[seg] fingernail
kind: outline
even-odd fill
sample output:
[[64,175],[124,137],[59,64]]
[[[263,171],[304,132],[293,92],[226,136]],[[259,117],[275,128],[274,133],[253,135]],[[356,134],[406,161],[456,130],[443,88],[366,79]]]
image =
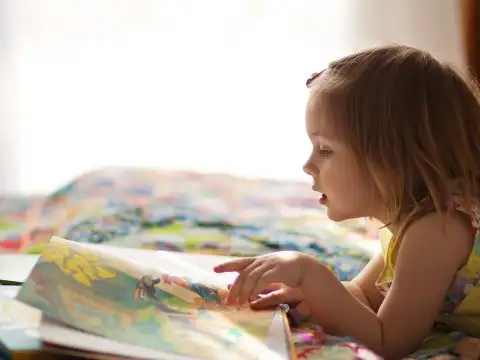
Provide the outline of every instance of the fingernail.
[[256,307],[262,304],[257,300],[258,301],[255,301],[249,304],[253,307]]

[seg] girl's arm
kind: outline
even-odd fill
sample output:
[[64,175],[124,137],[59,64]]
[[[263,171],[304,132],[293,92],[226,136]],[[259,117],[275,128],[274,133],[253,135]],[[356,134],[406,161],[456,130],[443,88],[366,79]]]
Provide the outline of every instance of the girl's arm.
[[354,279],[347,282],[343,282],[343,284],[346,288],[353,296],[376,312],[379,308],[384,299],[383,295],[378,290],[375,285],[375,284],[383,269],[385,263],[383,254],[381,253],[376,255]]
[[306,259],[306,274],[301,287],[304,294],[311,304],[312,317],[329,333],[340,336],[351,336],[387,359],[400,359],[412,352],[428,334],[436,318],[440,312],[444,297],[457,271],[465,262],[472,248],[473,238],[471,225],[462,216],[457,214],[443,220],[438,214],[430,214],[412,224],[405,235],[397,259],[394,282],[377,313],[352,295],[324,266],[313,259]]

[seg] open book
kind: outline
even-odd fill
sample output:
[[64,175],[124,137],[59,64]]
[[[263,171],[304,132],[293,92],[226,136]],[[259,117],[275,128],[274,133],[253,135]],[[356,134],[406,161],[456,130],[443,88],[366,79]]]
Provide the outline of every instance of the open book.
[[61,346],[107,355],[149,359],[240,359],[294,359],[295,354],[284,309],[253,311],[247,306],[239,308],[225,306],[226,286],[219,284],[213,273],[194,271],[186,278],[181,270],[177,273],[175,263],[158,253],[158,267],[127,250],[119,251],[111,247],[78,243],[55,237],[45,246],[44,251],[17,295],[17,300],[40,310],[44,317],[38,334],[43,341]]

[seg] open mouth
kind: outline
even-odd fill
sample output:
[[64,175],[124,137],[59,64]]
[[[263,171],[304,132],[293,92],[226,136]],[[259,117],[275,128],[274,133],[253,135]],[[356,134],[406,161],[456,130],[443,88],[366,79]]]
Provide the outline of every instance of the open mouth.
[[321,194],[321,196],[319,200],[320,204],[324,205],[325,203],[326,205],[327,200],[327,196],[325,194]]

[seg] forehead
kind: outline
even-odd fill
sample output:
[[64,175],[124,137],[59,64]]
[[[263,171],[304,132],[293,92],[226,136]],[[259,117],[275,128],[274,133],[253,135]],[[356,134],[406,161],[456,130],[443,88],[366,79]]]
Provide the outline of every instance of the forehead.
[[316,91],[312,90],[310,94],[309,99],[307,103],[306,114],[306,130],[309,135],[320,135],[333,138],[335,137],[333,131],[330,121],[331,121],[326,110],[325,106],[322,106],[322,96]]

